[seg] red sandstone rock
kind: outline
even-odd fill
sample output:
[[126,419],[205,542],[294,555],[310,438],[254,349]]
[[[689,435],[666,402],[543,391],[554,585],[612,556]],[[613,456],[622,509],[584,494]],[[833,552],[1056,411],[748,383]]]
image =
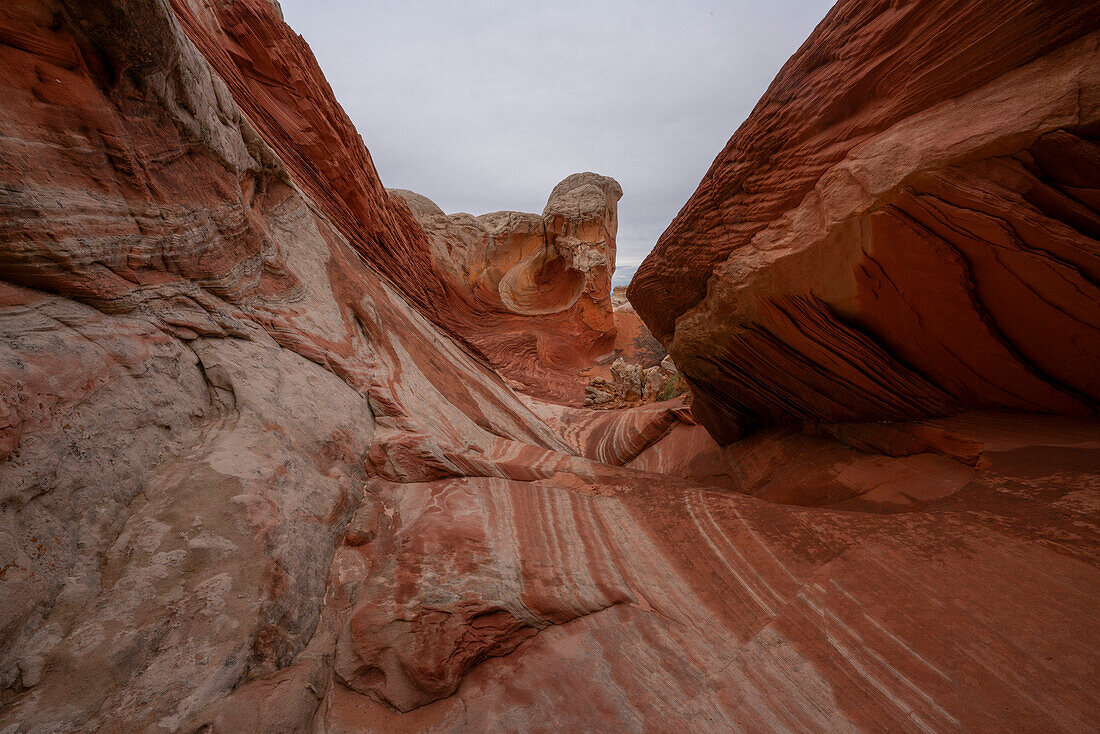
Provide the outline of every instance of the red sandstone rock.
[[526,393],[579,403],[582,370],[611,355],[616,339],[616,320],[612,310],[610,278],[614,268],[617,225],[617,202],[623,191],[613,179],[591,173],[570,175],[553,189],[542,215],[503,211],[475,217],[465,213],[446,215],[426,197],[400,189],[390,192],[402,198],[427,233],[436,267],[486,315],[462,330],[469,340],[478,346],[498,371],[521,386]]
[[[599,414],[516,397],[486,364],[418,311],[368,263],[354,226],[330,211],[345,194],[297,180],[328,164],[292,162],[278,126],[261,129],[240,111],[259,97],[251,85],[225,85],[213,70],[225,62],[220,43],[197,54],[166,2],[11,0],[0,12],[0,387],[0,731],[346,732],[455,731],[1088,731],[1100,728],[1095,680],[1100,434],[1096,421],[1007,411],[887,424],[817,422],[718,447],[679,402]],[[175,9],[188,25],[243,12],[256,39],[286,38],[272,11],[254,0],[223,6],[213,1]],[[411,235],[381,209],[361,209],[365,224],[399,240]],[[258,46],[238,58],[260,70],[281,62]],[[1063,155],[1047,155],[1045,167],[1069,166]]]
[[[3,396],[5,460],[0,461],[0,569],[0,681],[7,691],[1,719],[30,729],[177,728],[220,701],[241,683],[276,675],[320,646],[315,690],[329,684],[333,647],[325,648],[325,571],[351,512],[361,503],[376,427],[416,434],[424,419],[431,434],[470,451],[509,436],[539,450],[567,446],[518,402],[497,375],[418,314],[365,263],[355,248],[303,194],[281,160],[240,113],[227,89],[182,34],[165,4],[59,4],[18,2],[0,8],[0,63],[5,104],[0,111],[0,274],[0,392]],[[271,707],[292,718],[312,699],[306,696]]]
[[641,365],[645,369],[659,365],[667,356],[666,350],[653,336],[625,296],[625,287],[619,286],[614,289],[612,296],[616,331],[615,354],[628,362]]
[[905,420],[977,407],[1078,414],[1093,413],[1100,398],[1100,293],[1096,286],[1100,158],[1094,138],[1100,119],[1100,12],[1093,1],[1064,6],[1020,1],[985,7],[966,2],[840,2],[787,65],[711,167],[699,188],[641,267],[630,287],[629,297],[695,389],[695,414],[722,443],[756,426],[787,420]]
[[[173,0],[173,7],[185,31],[228,86],[239,107],[303,189],[362,256],[430,320],[477,346],[500,372],[537,393],[575,399],[577,390],[555,373],[572,373],[608,351],[614,330],[606,295],[614,262],[615,202],[622,192],[614,181],[597,177],[566,179],[553,194],[538,228],[554,257],[540,259],[548,251],[523,247],[523,230],[494,219],[480,239],[494,240],[489,252],[467,252],[461,275],[450,257],[432,256],[432,251],[464,245],[461,238],[430,226],[432,245],[398,200],[383,189],[367,149],[335,98],[306,43],[283,22],[278,8],[265,0],[219,3]],[[510,252],[490,268],[475,255],[495,256],[498,248]],[[507,318],[514,315],[546,315],[539,328],[531,320]],[[478,282],[464,282],[471,271]]]
[[184,31],[228,87],[234,101],[266,143],[272,147],[294,179],[354,248],[417,308],[436,323],[452,328],[467,315],[448,311],[460,307],[433,266],[426,239],[400,203],[393,200],[383,188],[367,148],[338,102],[305,41],[284,23],[278,5],[264,0],[238,0],[234,2],[204,2],[200,0],[172,0],[172,7]]

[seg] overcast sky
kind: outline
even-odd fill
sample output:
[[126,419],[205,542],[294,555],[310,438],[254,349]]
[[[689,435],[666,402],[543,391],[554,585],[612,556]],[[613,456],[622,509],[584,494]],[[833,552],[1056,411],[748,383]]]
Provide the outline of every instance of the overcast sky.
[[542,211],[553,185],[571,173],[588,170],[615,177],[625,190],[619,209],[618,281],[644,257],[693,191],[711,163],[781,67],[830,8],[832,0],[729,0],[718,2],[629,0],[565,2],[280,0],[286,21],[309,42],[337,97],[364,138],[386,187],[411,189],[434,200],[445,212]]

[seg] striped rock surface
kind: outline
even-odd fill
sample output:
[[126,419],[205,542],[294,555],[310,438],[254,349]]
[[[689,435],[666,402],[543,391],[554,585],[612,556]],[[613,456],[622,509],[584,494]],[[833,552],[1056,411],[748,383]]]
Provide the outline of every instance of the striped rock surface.
[[616,347],[617,317],[612,308],[610,279],[616,262],[617,203],[623,192],[615,179],[592,173],[575,173],[554,187],[542,214],[502,211],[475,216],[466,213],[446,214],[424,196],[403,189],[389,192],[404,200],[428,236],[433,260],[442,273],[490,316],[469,337],[490,360],[494,367],[529,394],[579,405],[585,380],[577,373],[612,354]]
[[1095,414],[1100,397],[1100,259],[1100,155],[1095,138],[1100,119],[1100,7],[1097,3],[1003,2],[993,9],[960,0],[909,1],[842,0],[787,63],[633,278],[627,295],[694,388],[696,417],[724,444],[762,426],[795,419],[813,421],[909,420],[980,407],[1078,415]]
[[[243,63],[251,80],[282,74],[318,79],[303,47],[263,67],[246,60],[265,51],[191,37],[201,25],[248,17],[256,39],[291,38],[267,1],[11,0],[0,7],[0,532],[0,731],[365,732],[436,731],[1085,731],[1100,728],[1095,666],[1100,432],[1090,420],[978,411],[938,420],[785,426],[746,443],[718,446],[677,402],[600,415],[520,399],[477,352],[449,334],[360,238],[374,230],[400,254],[411,224],[382,203],[345,217],[348,191],[330,189],[310,148],[281,140],[279,105],[325,104],[277,94],[265,102],[232,75],[222,52]],[[383,192],[373,172],[356,187]]]

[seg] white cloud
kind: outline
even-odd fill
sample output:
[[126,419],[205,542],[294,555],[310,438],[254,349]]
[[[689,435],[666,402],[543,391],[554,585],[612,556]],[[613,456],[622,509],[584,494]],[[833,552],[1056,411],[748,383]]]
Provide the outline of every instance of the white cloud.
[[569,173],[590,170],[615,177],[623,187],[618,244],[620,263],[639,263],[693,191],[713,160],[781,67],[828,10],[830,0],[791,0],[716,2],[642,0],[535,2],[351,2],[347,0],[281,0],[286,21],[309,42],[337,97],[365,139],[386,186],[412,189],[435,200],[444,210],[477,213],[505,209],[541,211],[552,187]]

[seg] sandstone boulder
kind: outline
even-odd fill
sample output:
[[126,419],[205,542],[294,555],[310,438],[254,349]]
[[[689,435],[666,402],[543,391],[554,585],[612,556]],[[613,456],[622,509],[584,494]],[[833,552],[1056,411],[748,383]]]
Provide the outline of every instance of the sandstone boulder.
[[970,2],[841,2],[781,72],[638,271],[628,296],[693,387],[695,414],[724,443],[758,426],[794,419],[823,421],[900,420],[951,414],[967,408],[998,408],[1080,415],[1093,413],[1100,398],[1100,300],[1097,246],[1100,169],[1095,130],[1100,121],[1100,59],[1096,51],[1100,19],[1094,4],[1000,3],[995,12],[977,12]]
[[623,399],[627,401],[635,401],[641,399],[645,383],[645,375],[640,365],[627,363],[620,357],[611,365],[611,372],[614,382],[618,384]]

